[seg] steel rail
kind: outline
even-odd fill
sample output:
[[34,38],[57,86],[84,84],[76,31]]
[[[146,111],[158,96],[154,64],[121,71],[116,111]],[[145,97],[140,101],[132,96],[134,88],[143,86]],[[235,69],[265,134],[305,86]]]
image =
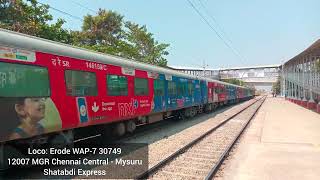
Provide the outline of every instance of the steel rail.
[[241,110],[230,117],[226,119],[222,122],[216,126],[209,130],[205,133],[199,137],[193,140],[189,143],[172,154],[168,157],[161,161],[157,164],[149,169],[143,173],[135,177],[135,179],[146,179],[151,175],[171,161],[181,154],[194,145],[219,128],[238,115],[253,105],[265,97],[261,97],[263,98],[260,98],[251,104]]
[[205,179],[208,180],[213,179],[215,175],[218,171],[223,162],[233,147],[241,136],[244,131],[249,124],[260,108],[264,102],[266,98],[265,96],[262,102],[252,115],[251,115],[249,119],[238,134],[230,144],[228,147],[220,157],[218,161],[213,167],[210,171]]
[[[114,140],[119,143],[129,141],[136,138],[149,132],[154,132],[154,130],[156,130],[160,128],[165,128],[172,125],[176,122],[183,121],[183,120],[176,121],[177,119],[178,118],[174,116],[167,119],[162,120],[154,123],[144,125],[140,125],[136,126],[142,128],[140,129],[136,129],[136,131],[132,133],[134,134],[124,135],[124,137],[116,138]],[[190,118],[191,122],[194,118],[200,118],[205,116],[208,115],[216,113],[221,113],[229,108],[233,107],[242,103],[245,102],[244,100],[243,102],[239,102],[234,104],[229,104],[222,106],[220,106],[211,111],[207,113],[204,113],[198,114],[194,117]]]

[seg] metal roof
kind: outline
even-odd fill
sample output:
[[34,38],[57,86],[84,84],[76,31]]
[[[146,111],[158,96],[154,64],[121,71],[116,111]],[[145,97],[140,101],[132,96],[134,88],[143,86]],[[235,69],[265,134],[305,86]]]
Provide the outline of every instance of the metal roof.
[[[255,66],[239,67],[223,68],[211,69],[213,68],[207,68],[204,70],[209,71],[217,71],[230,70],[234,70],[251,69],[268,68],[277,68],[281,66],[281,64],[276,64],[272,65],[259,65]],[[173,69],[180,70],[196,70],[203,71],[204,69],[205,68],[193,67],[188,67],[180,66],[170,65],[169,67]]]
[[306,49],[299,54],[287,61],[284,65],[286,65],[294,61],[299,60],[305,56],[307,55],[314,54],[318,56],[320,56],[320,39],[319,39],[311,45]]
[[218,82],[222,84],[236,86],[236,85],[231,84],[207,78],[196,76],[190,75],[173,70],[144,63],[139,62],[132,60],[110,55],[105,54],[97,52],[82,48],[76,47],[69,45],[49,40],[28,35],[24,34],[3,29],[0,28],[0,44],[11,47],[21,48],[21,49],[37,51],[58,55],[97,62],[108,64],[121,66],[128,67],[134,67],[132,68],[153,72],[162,73],[162,74],[179,76],[184,78],[205,80],[211,82]]
[[250,69],[254,69],[269,68],[277,68],[281,66],[281,64],[274,64],[272,65],[259,65],[253,66],[239,67],[223,68],[219,68],[220,71],[225,70],[235,70]]

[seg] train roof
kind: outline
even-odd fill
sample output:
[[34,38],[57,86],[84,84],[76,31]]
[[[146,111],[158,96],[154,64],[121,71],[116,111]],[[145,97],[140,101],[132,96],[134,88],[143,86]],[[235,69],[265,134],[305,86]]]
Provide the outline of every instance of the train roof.
[[205,80],[211,82],[217,82],[222,84],[227,85],[245,88],[245,87],[203,77],[195,76],[169,69],[145,63],[137,62],[137,61],[111,55],[101,53],[90,50],[61,43],[45,39],[24,34],[7,30],[0,28],[0,44],[6,46],[19,48],[27,50],[37,51],[63,56],[86,60],[103,63],[127,67],[133,67],[136,69],[138,69],[170,75],[178,76],[186,78],[193,79]]

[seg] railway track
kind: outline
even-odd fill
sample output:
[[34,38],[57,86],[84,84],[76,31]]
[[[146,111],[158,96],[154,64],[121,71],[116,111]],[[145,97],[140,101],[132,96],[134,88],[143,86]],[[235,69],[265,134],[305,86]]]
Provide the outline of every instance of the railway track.
[[[120,143],[124,142],[129,142],[138,138],[150,132],[155,133],[162,130],[162,129],[166,129],[171,126],[174,125],[184,124],[187,122],[182,120],[177,117],[172,117],[158,122],[142,126],[138,126],[136,131],[134,133],[125,135],[125,136],[112,139],[114,140],[112,141]],[[196,118],[206,117],[210,118],[211,116],[215,114],[222,113],[230,108],[231,108],[240,104],[242,103],[238,103],[236,104],[229,104],[221,107],[217,107],[214,111],[207,113],[197,114],[195,117],[188,119],[188,122],[193,122],[195,123],[190,123],[190,125],[184,128],[187,128],[198,124],[206,120],[197,121]]]
[[230,117],[208,131],[199,137],[195,139],[180,149],[145,172],[137,176],[136,179],[145,179],[149,178],[154,179],[212,179],[227,155],[242,133],[263,103],[266,97],[262,97],[239,112]]

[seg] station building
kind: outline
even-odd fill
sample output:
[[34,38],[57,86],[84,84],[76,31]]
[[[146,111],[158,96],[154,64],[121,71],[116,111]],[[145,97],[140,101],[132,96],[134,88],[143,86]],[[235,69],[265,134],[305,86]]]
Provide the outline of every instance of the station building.
[[211,69],[197,68],[191,67],[171,66],[169,67],[175,70],[189,74],[199,76],[204,76],[210,78],[219,80],[230,79],[236,79],[241,80],[245,82],[250,86],[256,87],[256,90],[267,92],[271,92],[273,83],[276,83],[281,74],[281,64],[277,65],[267,65],[257,66],[243,67],[227,68]]
[[303,106],[310,109],[316,110],[320,113],[320,39],[319,39],[309,47],[305,50],[296,56],[286,62],[283,66],[283,76],[284,76],[282,85],[283,93],[286,97],[288,99],[293,102]]

